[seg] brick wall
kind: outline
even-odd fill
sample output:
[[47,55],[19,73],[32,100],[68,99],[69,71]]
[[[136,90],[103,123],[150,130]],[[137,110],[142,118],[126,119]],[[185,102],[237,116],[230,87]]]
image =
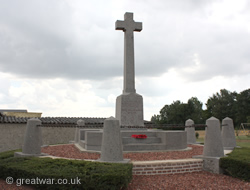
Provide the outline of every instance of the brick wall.
[[186,159],[184,160],[175,160],[157,161],[137,162],[133,162],[133,175],[152,175],[167,174],[184,173],[191,172],[195,172],[202,171],[203,164],[203,160],[201,159]]

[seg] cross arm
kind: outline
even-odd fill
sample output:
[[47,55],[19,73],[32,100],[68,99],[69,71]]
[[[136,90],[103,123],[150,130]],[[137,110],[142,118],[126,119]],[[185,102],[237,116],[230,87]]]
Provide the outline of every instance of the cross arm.
[[140,32],[142,29],[142,22],[135,22],[135,27],[134,31],[136,31]]
[[115,29],[118,30],[123,30],[124,32],[125,28],[125,22],[123,21],[117,20],[115,24]]

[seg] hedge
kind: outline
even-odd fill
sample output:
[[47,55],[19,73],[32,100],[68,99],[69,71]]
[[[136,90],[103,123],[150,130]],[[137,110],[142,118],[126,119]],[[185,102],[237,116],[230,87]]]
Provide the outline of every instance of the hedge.
[[[132,164],[106,163],[77,160],[55,159],[48,158],[26,157],[13,157],[14,150],[10,152],[5,152],[0,154],[0,178],[5,179],[10,176],[15,180],[28,179],[35,181],[36,179],[43,180],[49,179],[53,179],[54,181],[53,185],[49,184],[39,184],[33,185],[38,189],[89,189],[87,190],[96,189],[119,189],[127,187],[132,178]],[[62,180],[70,182],[77,183],[79,180],[81,184],[55,184],[58,180]],[[32,182],[28,181],[28,183],[23,184],[29,184]]]
[[235,148],[231,154],[230,153],[228,157],[221,158],[220,161],[220,167],[224,169],[225,174],[229,175],[233,177],[239,178],[246,181],[250,181],[250,148]]

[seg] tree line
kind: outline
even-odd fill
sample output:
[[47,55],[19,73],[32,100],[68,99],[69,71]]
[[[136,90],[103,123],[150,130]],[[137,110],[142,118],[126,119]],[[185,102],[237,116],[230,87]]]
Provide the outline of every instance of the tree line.
[[205,105],[207,109],[203,110],[203,102],[199,101],[197,97],[191,97],[186,104],[178,100],[169,105],[165,105],[160,111],[160,114],[151,117],[151,121],[157,124],[183,124],[184,126],[186,119],[193,119],[195,124],[204,124],[207,119],[213,116],[219,119],[220,121],[226,117],[230,117],[234,122],[235,127],[239,127],[240,123],[250,123],[250,89],[245,90],[239,93],[235,92],[231,92],[225,89],[221,89],[220,92],[213,94],[207,101]]

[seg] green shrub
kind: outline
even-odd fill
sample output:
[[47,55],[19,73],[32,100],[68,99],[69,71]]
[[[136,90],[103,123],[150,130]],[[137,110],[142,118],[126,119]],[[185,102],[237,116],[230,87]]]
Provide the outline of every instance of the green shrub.
[[238,178],[248,181],[250,181],[250,149],[248,148],[235,148],[233,152],[227,157],[221,158],[220,161],[220,167],[224,169],[225,173],[225,174]]
[[195,134],[197,140],[199,137],[199,133],[197,132]]
[[0,162],[1,160],[2,159],[13,157],[15,152],[19,152],[22,150],[11,150],[13,151],[8,151],[0,153]]
[[[54,179],[53,185],[49,184],[36,184],[35,187],[39,189],[120,189],[128,185],[132,178],[132,164],[104,163],[79,160],[51,159],[51,158],[21,157],[13,157],[13,150],[11,157],[11,152],[0,153],[0,178],[5,179],[10,176],[13,177],[14,180],[27,179],[35,180],[36,178],[41,179]],[[79,179],[81,184],[69,185],[71,184],[56,184],[54,183],[62,179],[66,181],[71,182],[77,181],[74,179]]]

